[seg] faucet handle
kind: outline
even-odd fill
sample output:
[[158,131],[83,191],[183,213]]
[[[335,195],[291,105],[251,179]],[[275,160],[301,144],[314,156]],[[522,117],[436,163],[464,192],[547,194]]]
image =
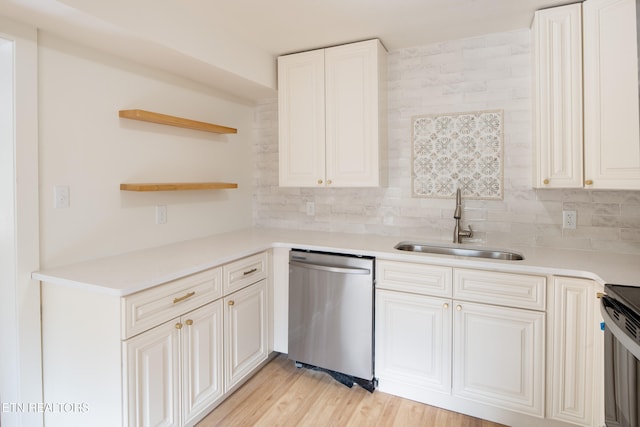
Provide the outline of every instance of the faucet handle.
[[458,236],[461,237],[468,238],[472,238],[473,236],[473,231],[470,225],[468,225],[468,229],[466,230],[463,229],[463,230],[458,231]]

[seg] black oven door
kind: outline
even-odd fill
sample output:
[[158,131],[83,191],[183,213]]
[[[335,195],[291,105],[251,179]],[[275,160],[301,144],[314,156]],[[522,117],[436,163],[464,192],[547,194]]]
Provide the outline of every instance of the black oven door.
[[614,299],[605,295],[602,299],[601,310],[605,324],[604,360],[605,364],[605,422],[607,427],[640,427],[639,409],[640,405],[640,347],[637,342],[632,336],[639,332],[640,327],[635,320],[631,319],[627,308]]

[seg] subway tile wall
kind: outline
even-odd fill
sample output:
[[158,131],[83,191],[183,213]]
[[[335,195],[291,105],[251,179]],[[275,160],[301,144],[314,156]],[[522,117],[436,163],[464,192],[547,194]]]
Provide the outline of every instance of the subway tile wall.
[[[388,56],[388,185],[384,188],[367,189],[309,188],[278,188],[278,134],[277,99],[263,100],[256,108],[254,127],[254,152],[256,164],[254,175],[254,222],[256,226],[393,235],[400,239],[449,240],[454,227],[454,199],[411,198],[411,117],[417,115],[499,109],[504,110],[504,200],[463,200],[463,224],[470,224],[476,234],[472,242],[495,246],[535,246],[632,253],[640,253],[640,191],[554,190],[535,190],[531,188],[532,162],[532,50],[530,29],[520,30],[391,51]],[[562,228],[562,210],[577,210],[578,226],[574,231]],[[315,215],[307,215],[307,202],[314,202]]]

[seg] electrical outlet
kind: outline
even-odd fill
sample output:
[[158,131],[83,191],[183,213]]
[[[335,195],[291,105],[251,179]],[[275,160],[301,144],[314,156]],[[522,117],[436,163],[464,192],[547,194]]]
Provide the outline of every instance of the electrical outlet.
[[69,186],[59,185],[54,187],[54,206],[56,209],[65,208],[69,208],[70,204],[70,195]]
[[156,208],[156,224],[166,224],[167,222],[167,206],[165,205],[157,205]]
[[577,212],[575,211],[571,211],[563,210],[563,228],[566,229],[576,229],[577,225]]
[[315,214],[315,203],[313,202],[307,202],[306,205],[306,212],[308,216],[314,216]]

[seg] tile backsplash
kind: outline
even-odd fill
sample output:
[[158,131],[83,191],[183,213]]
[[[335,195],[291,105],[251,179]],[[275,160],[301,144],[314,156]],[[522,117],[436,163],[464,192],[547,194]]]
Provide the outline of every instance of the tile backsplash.
[[412,197],[441,197],[450,198],[454,197],[458,188],[463,196],[479,199],[503,199],[503,113],[501,109],[496,111],[469,112],[453,114],[441,114],[412,117]]
[[[388,184],[385,188],[360,189],[318,188],[278,188],[278,134],[277,99],[264,100],[256,108],[254,124],[254,224],[258,226],[393,235],[403,239],[451,239],[454,223],[454,201],[450,199],[412,197],[411,167],[412,149],[411,121],[414,116],[488,110],[504,110],[504,200],[479,200],[463,199],[463,225],[471,224],[475,234],[473,242],[496,246],[537,246],[640,253],[640,191],[562,190],[536,190],[531,188],[532,164],[532,50],[530,30],[526,29],[391,51],[388,55]],[[577,211],[577,229],[562,229],[562,210]],[[314,203],[315,215],[307,215],[308,202]]]

